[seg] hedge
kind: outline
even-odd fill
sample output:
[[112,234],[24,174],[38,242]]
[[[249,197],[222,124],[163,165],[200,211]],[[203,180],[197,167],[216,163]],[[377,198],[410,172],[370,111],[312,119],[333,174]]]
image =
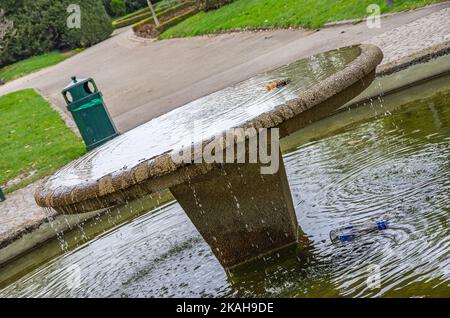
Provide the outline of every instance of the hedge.
[[109,15],[112,16],[117,17],[122,16],[128,13],[127,10],[124,0],[111,0],[110,5],[111,14]]
[[138,15],[133,16],[126,19],[122,19],[114,21],[113,22],[113,27],[116,28],[120,28],[128,26],[143,20],[144,19],[145,19],[152,16],[151,12],[147,7],[146,11]]
[[217,9],[223,6],[232,2],[234,1],[232,0],[197,0],[197,6],[199,10],[207,11]]
[[[135,23],[140,21],[151,16],[151,12],[149,8],[147,7],[146,7],[129,14],[128,14],[117,19],[113,21],[113,27],[115,28],[119,28],[134,24]],[[155,10],[157,14],[165,9],[166,8],[157,8]]]
[[[121,17],[125,17],[125,14],[128,15],[140,10],[144,8],[148,8],[147,0],[102,0],[104,6],[108,15],[116,19]],[[179,1],[177,0],[151,0],[154,5],[159,2],[172,1]]]
[[115,22],[119,22],[123,20],[126,20],[130,18],[134,17],[143,13],[145,13],[149,12],[149,8],[147,7],[141,9],[126,15],[119,18],[113,21],[113,23]]
[[[150,17],[152,17],[152,13],[148,7],[146,7],[128,15],[114,21],[113,22],[113,27],[115,28],[119,28],[128,26],[134,24]],[[159,9],[155,9],[155,11],[158,17],[160,17],[166,15],[166,8],[161,8]]]
[[[57,49],[70,49],[90,46],[108,38],[112,31],[112,23],[104,8],[101,0],[1,0],[0,7],[4,12],[3,21],[9,21],[13,23],[13,28],[9,30],[0,42],[0,66],[6,65],[28,57],[45,53]],[[81,28],[67,28],[67,20],[71,14],[66,11],[71,4],[79,4],[81,11]]]
[[[127,13],[131,13],[142,8],[146,8],[148,7],[147,0],[124,0],[127,9]],[[154,5],[163,0],[151,0],[152,4]]]
[[[194,2],[190,1],[187,1],[180,4],[164,9],[159,12],[157,12],[157,17],[160,18],[170,15],[178,11],[194,5]],[[135,30],[141,25],[151,23],[153,23],[153,16],[152,18],[151,12],[149,12],[149,16],[146,18],[142,20],[140,20],[133,24],[132,28]]]
[[180,23],[190,17],[198,13],[198,10],[195,6],[194,8],[188,11],[181,15],[175,17],[158,26],[157,29],[158,30],[160,34],[161,33],[174,26]]

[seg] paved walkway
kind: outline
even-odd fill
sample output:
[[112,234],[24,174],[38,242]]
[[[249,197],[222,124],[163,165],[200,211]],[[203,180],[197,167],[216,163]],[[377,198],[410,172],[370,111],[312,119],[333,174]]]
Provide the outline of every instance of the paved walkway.
[[387,64],[399,59],[413,54],[426,48],[434,46],[440,43],[450,41],[450,8],[445,8],[429,15],[370,39],[366,42],[376,45],[382,49],[384,53],[384,57],[383,64]]
[[47,220],[47,212],[54,216],[55,212],[47,211],[37,206],[34,200],[34,193],[39,183],[38,181],[13,193],[7,196],[7,200],[3,202],[0,202],[0,249],[18,237],[34,229]]
[[[283,30],[264,32],[235,33],[217,36],[188,39],[179,39],[157,42],[136,42],[129,39],[130,31],[122,30],[112,38],[58,65],[10,83],[0,88],[0,95],[16,90],[28,87],[36,87],[51,99],[57,106],[64,110],[64,104],[59,92],[67,83],[72,74],[95,77],[105,95],[108,106],[120,130],[125,131],[145,122],[185,103],[266,70],[318,52],[355,43],[368,42],[381,46],[385,55],[385,63],[404,57],[426,48],[449,40],[450,20],[450,3],[393,16],[383,19],[381,29],[368,29],[365,24],[334,27],[316,32],[300,30],[293,31]],[[45,218],[45,212],[35,205],[33,196],[37,183],[9,195],[7,201],[0,203],[0,247],[2,241],[15,236],[25,229],[41,223]]]

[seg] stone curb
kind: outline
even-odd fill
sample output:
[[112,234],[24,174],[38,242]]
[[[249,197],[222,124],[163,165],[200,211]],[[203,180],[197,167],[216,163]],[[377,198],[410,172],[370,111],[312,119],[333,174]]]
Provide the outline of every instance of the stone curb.
[[138,36],[133,32],[128,36],[128,40],[136,42],[141,43],[147,44],[152,43],[158,40],[157,38],[146,38]]

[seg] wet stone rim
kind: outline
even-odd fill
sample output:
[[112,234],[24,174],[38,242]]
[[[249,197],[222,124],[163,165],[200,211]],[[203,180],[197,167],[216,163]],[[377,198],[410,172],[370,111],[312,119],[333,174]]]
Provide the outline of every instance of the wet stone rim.
[[[202,164],[176,164],[169,153],[164,153],[156,157],[148,159],[133,167],[106,175],[99,179],[71,187],[62,186],[55,189],[50,189],[45,180],[35,193],[36,203],[42,207],[54,208],[63,213],[74,213],[87,212],[115,205],[142,196],[159,191],[184,182],[196,176],[204,174],[212,169],[214,165]],[[271,111],[262,114],[238,127],[229,128],[273,128],[315,106],[322,103],[353,85],[375,71],[377,66],[383,58],[383,53],[378,47],[368,44],[360,44],[360,55],[351,62],[342,70],[334,74],[317,84],[307,89],[297,98],[276,107]],[[204,140],[203,145],[209,144],[209,140]]]

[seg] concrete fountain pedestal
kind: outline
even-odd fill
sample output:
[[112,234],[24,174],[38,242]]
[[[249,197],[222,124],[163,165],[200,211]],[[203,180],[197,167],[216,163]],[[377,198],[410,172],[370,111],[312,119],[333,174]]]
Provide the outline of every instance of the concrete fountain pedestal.
[[[294,62],[194,101],[134,129],[120,136],[68,165],[46,180],[35,194],[37,204],[66,214],[83,213],[127,203],[131,200],[169,188],[225,269],[231,269],[250,260],[296,243],[301,232],[298,226],[285,169],[278,144],[272,142],[284,137],[313,122],[328,116],[341,106],[362,92],[373,80],[376,67],[382,60],[382,53],[376,46],[360,45],[327,52]],[[262,147],[279,163],[273,172],[261,173],[268,164],[261,156]],[[206,148],[212,155],[224,154],[225,162],[202,160]],[[252,137],[260,137],[266,131],[271,137],[251,148]],[[254,133],[244,138],[235,132],[236,128]],[[268,90],[267,84],[282,83],[272,89]],[[239,149],[245,149],[245,157],[239,157]],[[259,154],[251,161],[252,151]],[[179,153],[184,150],[183,161]]]

